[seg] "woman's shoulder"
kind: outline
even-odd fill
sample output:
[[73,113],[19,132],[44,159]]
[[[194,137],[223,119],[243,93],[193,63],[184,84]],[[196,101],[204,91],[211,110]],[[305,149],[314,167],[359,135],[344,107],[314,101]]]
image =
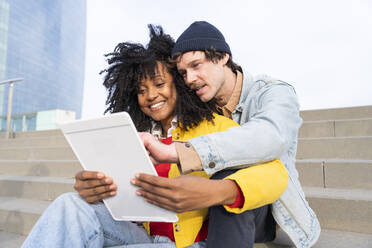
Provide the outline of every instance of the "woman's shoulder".
[[226,117],[218,114],[214,114],[214,118],[212,121],[204,120],[197,126],[191,129],[190,131],[201,131],[204,133],[209,133],[225,131],[230,128],[232,127],[239,126],[239,124],[234,121],[233,120]]
[[217,122],[226,123],[230,123],[236,125],[236,126],[240,125],[233,120],[229,118],[224,116],[217,113],[214,113],[213,115],[214,117],[214,121]]
[[224,116],[218,114],[214,114],[214,119],[211,121],[206,120],[206,119],[199,123],[198,125],[191,128],[186,131],[180,127],[174,130],[173,135],[175,137],[179,137],[181,141],[182,140],[188,140],[192,138],[217,132],[222,132],[227,130],[230,128],[234,127],[239,126],[239,124],[232,120]]
[[239,124],[233,120],[229,118],[219,114],[215,113],[214,114],[214,121],[213,119],[214,125],[230,125],[231,127],[235,126],[239,126]]

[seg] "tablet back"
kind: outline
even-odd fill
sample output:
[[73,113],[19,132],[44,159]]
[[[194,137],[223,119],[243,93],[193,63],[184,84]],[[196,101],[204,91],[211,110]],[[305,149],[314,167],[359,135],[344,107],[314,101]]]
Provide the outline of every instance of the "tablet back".
[[136,187],[130,184],[130,179],[134,178],[135,174],[141,172],[154,175],[158,175],[140,139],[133,123],[128,113],[122,112],[94,119],[86,120],[79,120],[59,125],[76,156],[85,170],[104,172],[108,176],[112,177],[117,186],[117,193],[114,197],[105,198],[104,202],[106,206],[115,220],[138,221],[150,221],[175,222],[179,219],[176,214],[146,202],[140,197],[135,194]]

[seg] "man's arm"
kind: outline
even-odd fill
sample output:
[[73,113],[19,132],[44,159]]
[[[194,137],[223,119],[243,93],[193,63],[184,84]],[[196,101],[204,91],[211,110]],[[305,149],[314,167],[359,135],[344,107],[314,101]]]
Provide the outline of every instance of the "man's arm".
[[[165,162],[180,163],[180,170],[184,173],[190,172],[190,170],[203,170],[209,174],[213,174],[225,168],[233,168],[244,167],[262,162],[270,161],[281,156],[295,140],[302,121],[299,115],[299,106],[297,98],[293,88],[287,84],[283,83],[265,88],[264,92],[258,97],[256,104],[258,108],[257,113],[250,118],[246,123],[239,127],[234,127],[224,132],[220,132],[206,135],[191,139],[189,142],[192,146],[186,146],[183,144],[173,144],[169,146],[162,144],[148,134],[144,133],[141,137],[154,163]],[[190,153],[195,155],[195,151],[200,159],[182,159],[188,161],[185,163],[179,158],[191,158]],[[189,153],[184,152],[186,149]]]
[[[189,140],[195,150],[198,154],[202,164],[202,169],[209,174],[213,174],[223,169],[245,167],[249,165],[273,160],[282,156],[296,140],[297,134],[302,121],[299,115],[299,106],[296,94],[291,86],[285,83],[271,85],[267,85],[263,87],[255,102],[257,110],[255,114],[250,117],[248,121],[239,127],[235,127],[223,132],[215,133],[202,136]],[[182,171],[187,171],[189,168],[182,168]],[[249,118],[242,114],[242,118]],[[184,167],[184,163],[180,165]]]

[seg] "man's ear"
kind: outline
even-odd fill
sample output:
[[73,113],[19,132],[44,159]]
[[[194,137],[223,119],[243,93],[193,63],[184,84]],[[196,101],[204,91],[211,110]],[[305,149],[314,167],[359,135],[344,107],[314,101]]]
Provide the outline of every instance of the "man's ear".
[[222,59],[223,65],[226,65],[230,57],[231,56],[227,53],[225,53],[223,58]]

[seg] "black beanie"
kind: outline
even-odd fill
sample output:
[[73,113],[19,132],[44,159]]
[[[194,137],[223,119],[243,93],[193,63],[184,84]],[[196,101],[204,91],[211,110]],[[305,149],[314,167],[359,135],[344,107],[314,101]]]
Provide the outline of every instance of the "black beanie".
[[177,40],[172,50],[172,56],[178,53],[184,53],[190,51],[201,51],[214,49],[219,52],[227,52],[231,57],[231,52],[229,46],[226,42],[222,34],[216,27],[205,21],[198,21],[191,24],[181,35]]

